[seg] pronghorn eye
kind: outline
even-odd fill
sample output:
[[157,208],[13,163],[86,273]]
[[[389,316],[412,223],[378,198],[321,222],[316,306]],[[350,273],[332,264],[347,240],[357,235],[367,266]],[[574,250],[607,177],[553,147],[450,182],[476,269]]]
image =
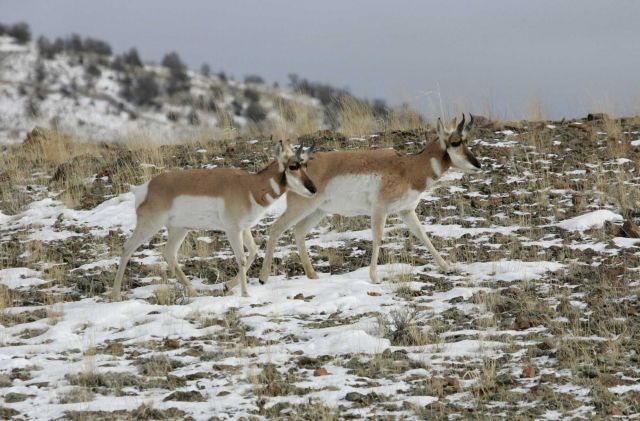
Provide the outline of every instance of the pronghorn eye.
[[300,168],[300,164],[298,163],[294,163],[296,164],[292,164],[289,166],[289,170],[294,171],[299,169]]
[[451,142],[451,146],[453,147],[457,147],[461,145],[462,143],[462,141],[459,141],[455,142]]

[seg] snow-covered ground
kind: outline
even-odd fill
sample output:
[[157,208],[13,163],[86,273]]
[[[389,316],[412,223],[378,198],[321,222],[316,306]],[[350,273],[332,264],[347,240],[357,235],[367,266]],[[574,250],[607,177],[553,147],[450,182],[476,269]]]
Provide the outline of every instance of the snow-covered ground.
[[[585,171],[565,142],[542,152],[520,142],[516,133],[486,135],[472,147],[488,170],[471,178],[451,171],[434,190],[424,193],[419,209],[423,226],[457,273],[440,274],[426,249],[410,237],[398,218],[388,219],[380,268],[383,283],[373,284],[369,281],[370,235],[368,221],[329,217],[308,235],[307,245],[321,279],[309,281],[300,269],[291,237],[284,236],[277,250],[276,273],[265,286],[256,281],[259,259],[249,273],[251,297],[219,296],[219,282],[233,275],[236,267],[223,234],[196,232],[187,239],[182,264],[201,296],[189,300],[174,279],[168,279],[161,251],[166,237],[162,233],[137,252],[126,274],[126,301],[109,303],[108,296],[121,245],[135,225],[133,194],[111,195],[95,207],[71,210],[54,190],[32,189],[34,199],[15,215],[0,214],[0,242],[6,255],[0,275],[5,304],[0,331],[0,386],[4,397],[3,414],[20,414],[34,420],[76,416],[88,418],[136,417],[155,412],[155,418],[234,419],[244,416],[301,418],[313,412],[320,418],[464,416],[471,413],[555,419],[599,414],[605,398],[610,400],[608,412],[637,396],[639,372],[630,362],[638,355],[633,349],[640,270],[640,240],[621,236],[622,213],[611,203],[600,202],[606,183],[590,182],[589,177],[610,177],[612,184],[626,170],[625,187],[637,189],[635,160],[599,162],[605,172]],[[255,231],[263,243],[270,223],[287,207],[285,199],[277,201]],[[204,148],[198,157],[202,166],[222,164]],[[248,159],[234,156],[236,162],[251,162],[252,148],[259,154],[265,146],[247,141]],[[541,168],[557,175],[539,192]],[[504,156],[529,157],[518,172]],[[553,399],[562,399],[560,406],[544,406]],[[577,197],[588,198],[576,210]],[[590,352],[600,348],[601,358]]]
[[[12,37],[0,36],[0,145],[20,142],[34,126],[49,127],[55,119],[55,125],[64,131],[89,139],[110,142],[123,142],[143,136],[145,140],[160,143],[177,143],[189,139],[207,137],[220,137],[226,128],[221,126],[218,113],[221,109],[231,115],[238,135],[247,125],[247,117],[236,113],[233,103],[240,104],[245,111],[249,103],[244,93],[248,87],[261,97],[258,102],[265,112],[267,121],[277,121],[283,119],[274,101],[276,97],[299,103],[307,107],[319,109],[319,102],[315,99],[280,88],[271,87],[261,84],[248,84],[232,80],[221,80],[217,75],[205,76],[188,70],[191,85],[189,94],[192,99],[186,103],[170,101],[165,97],[158,97],[158,106],[139,106],[122,97],[122,81],[125,75],[99,62],[95,63],[101,74],[91,77],[87,71],[87,56],[82,61],[76,56],[63,52],[50,59],[40,57],[36,44],[32,42],[25,45],[18,45]],[[216,112],[198,110],[199,125],[190,125],[187,116],[193,111],[196,99],[203,98],[208,101],[215,96]],[[155,74],[160,82],[167,77],[167,70],[161,66],[147,64],[144,69]],[[43,80],[37,81],[38,65],[42,68]],[[174,122],[167,116],[172,113],[180,118]],[[35,104],[38,115],[33,115],[30,104]]]

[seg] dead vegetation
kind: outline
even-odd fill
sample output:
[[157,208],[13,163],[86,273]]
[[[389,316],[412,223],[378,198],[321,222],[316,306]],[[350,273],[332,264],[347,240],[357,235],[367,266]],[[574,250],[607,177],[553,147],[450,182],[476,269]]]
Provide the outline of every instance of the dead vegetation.
[[[411,268],[391,271],[381,286],[371,286],[364,298],[380,299],[384,304],[356,315],[348,305],[336,309],[285,314],[262,313],[269,300],[209,312],[209,308],[188,309],[189,302],[162,266],[134,263],[128,276],[132,289],[147,290],[137,301],[154,307],[128,329],[144,329],[145,321],[180,313],[180,323],[168,325],[162,337],[126,342],[123,331],[110,325],[115,341],[73,344],[47,361],[71,363],[93,358],[99,365],[68,373],[56,380],[65,388],[51,396],[55,404],[90,403],[103,396],[154,396],[150,401],[170,403],[173,407],[154,408],[151,404],[123,411],[66,411],[66,419],[183,419],[192,415],[180,405],[219,402],[227,395],[244,403],[231,417],[240,415],[284,419],[333,420],[360,415],[438,419],[506,416],[523,419],[553,416],[575,418],[630,416],[639,410],[638,373],[639,259],[635,235],[640,197],[638,172],[640,128],[637,120],[593,117],[589,120],[501,122],[481,118],[471,146],[488,171],[477,177],[463,177],[436,188],[417,208],[425,226],[444,225],[452,234],[435,231],[432,241],[449,261],[464,263],[510,261],[565,263],[565,268],[536,277],[501,278],[499,270],[480,280],[433,272],[430,255],[392,218],[380,261]],[[163,170],[214,165],[258,169],[268,160],[273,140],[263,135],[255,143],[239,137],[230,123],[223,139],[198,138],[185,145],[151,146],[144,135],[132,134],[129,144],[95,144],[42,128],[32,131],[23,144],[9,147],[0,157],[0,210],[7,215],[18,215],[35,202],[52,196],[73,210],[90,209]],[[52,230],[63,238],[51,241],[31,237],[38,227],[1,227],[0,269],[22,267],[37,271],[44,282],[20,289],[0,285],[0,322],[7,332],[0,337],[3,346],[46,346],[47,333],[67,321],[68,304],[87,298],[101,304],[112,280],[113,263],[88,269],[81,266],[117,256],[126,235],[118,229],[100,237],[62,214],[55,215]],[[416,152],[433,131],[407,110],[379,121],[364,104],[344,103],[343,134],[316,130],[315,116],[292,108],[274,132],[286,137],[312,133],[320,150],[392,146],[403,152]],[[309,247],[316,270],[323,275],[349,273],[368,264],[371,243],[349,233],[369,229],[367,218],[330,217],[310,237],[318,240],[327,231],[345,235],[338,245]],[[185,269],[205,286],[228,279],[236,273],[224,239],[216,233],[191,233],[181,251]],[[334,330],[362,326],[390,347],[367,355],[347,352],[327,355],[305,355],[295,347]],[[1,389],[24,385],[34,392],[5,395],[0,418],[26,414],[11,408],[55,387],[40,380],[41,367],[0,369]],[[574,233],[554,224],[596,209],[610,209],[626,220]],[[282,238],[277,270],[287,278],[303,274],[290,235]],[[165,239],[160,233],[138,255],[141,259],[158,253]],[[303,290],[289,302],[317,304],[315,295]],[[89,338],[96,327],[80,324],[74,331]],[[339,405],[328,405],[319,396],[334,397]],[[258,236],[268,236],[266,226],[257,227]],[[259,258],[248,277],[256,277]],[[256,328],[258,318],[269,327]]]

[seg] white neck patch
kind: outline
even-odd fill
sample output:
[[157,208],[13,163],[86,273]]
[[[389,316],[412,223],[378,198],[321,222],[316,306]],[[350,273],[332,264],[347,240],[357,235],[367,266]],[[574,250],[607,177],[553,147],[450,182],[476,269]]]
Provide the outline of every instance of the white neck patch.
[[278,196],[281,194],[281,190],[280,185],[276,182],[274,178],[270,178],[270,184],[276,196]]

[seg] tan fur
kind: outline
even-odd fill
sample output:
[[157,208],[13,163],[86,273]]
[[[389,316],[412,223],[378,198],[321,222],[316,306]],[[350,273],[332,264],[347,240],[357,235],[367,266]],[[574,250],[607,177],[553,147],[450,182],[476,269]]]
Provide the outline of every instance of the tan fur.
[[[176,222],[170,217],[175,199],[181,197],[202,197],[223,199],[224,211],[218,222],[227,235],[239,266],[238,275],[232,280],[225,283],[225,289],[230,289],[241,283],[242,295],[247,297],[246,272],[257,254],[257,248],[250,231],[252,223],[272,201],[285,193],[290,187],[287,180],[298,182],[304,194],[314,194],[315,187],[301,165],[292,170],[289,164],[300,162],[287,145],[281,142],[277,150],[277,159],[256,175],[238,169],[224,168],[189,170],[164,173],[157,176],[148,183],[146,196],[136,209],[137,217],[136,229],[125,244],[116,275],[112,292],[112,299],[119,300],[121,285],[126,265],[135,250],[165,225],[168,229],[168,240],[163,254],[169,265],[169,271],[176,274],[179,282],[183,284],[191,296],[198,295],[177,262],[177,251],[189,230],[200,226],[190,220]],[[245,246],[249,252],[248,259],[244,254]],[[209,215],[209,209],[205,208],[205,215]],[[194,206],[201,202],[194,201]]]
[[328,182],[337,175],[374,173],[382,175],[381,197],[384,200],[391,201],[403,195],[410,189],[421,191],[425,191],[427,177],[435,180],[439,177],[433,172],[430,162],[431,157],[436,157],[440,163],[443,172],[449,168],[450,160],[445,151],[435,141],[429,143],[420,153],[413,155],[403,154],[393,149],[373,150],[319,152],[314,155],[314,159],[309,162],[307,172],[318,190],[318,193],[322,193]]
[[375,200],[368,211],[371,217],[373,242],[370,275],[372,282],[378,282],[377,263],[384,225],[388,214],[397,213],[416,237],[423,242],[430,251],[439,267],[444,271],[449,271],[449,266],[439,254],[429,239],[421,225],[415,210],[420,193],[428,187],[428,180],[435,181],[453,165],[449,151],[455,154],[455,158],[459,160],[460,153],[470,161],[462,163],[470,167],[475,166],[478,170],[480,165],[464,143],[454,147],[450,143],[465,140],[468,130],[459,133],[455,132],[456,118],[451,123],[451,130],[437,140],[431,142],[418,154],[408,155],[392,150],[358,151],[342,151],[319,153],[309,162],[307,170],[317,189],[317,193],[312,199],[289,194],[287,209],[272,226],[259,281],[264,283],[268,279],[271,269],[271,263],[277,239],[288,227],[295,226],[294,235],[305,272],[309,278],[317,278],[306,250],[305,235],[329,210],[334,211],[340,208],[332,205],[328,208],[323,205],[328,199],[325,194],[327,185],[337,176],[346,175],[379,175],[380,184],[374,199],[369,199],[369,195],[354,197],[354,203],[365,203],[361,208],[359,205],[352,208],[359,212],[368,207],[371,200]]
[[[226,168],[202,169],[169,172],[158,175],[150,181],[146,199],[137,209],[138,215],[159,213],[167,211],[171,208],[174,199],[181,195],[217,197],[225,198],[225,210],[233,210],[238,215],[248,212],[251,207],[250,199],[246,192],[250,192],[256,202],[262,206],[269,206],[266,196],[268,193],[273,199],[278,197],[286,190],[286,184],[278,169],[278,164],[274,161],[258,174],[252,174],[240,169]],[[281,189],[279,195],[274,191],[269,180],[273,178]]]

